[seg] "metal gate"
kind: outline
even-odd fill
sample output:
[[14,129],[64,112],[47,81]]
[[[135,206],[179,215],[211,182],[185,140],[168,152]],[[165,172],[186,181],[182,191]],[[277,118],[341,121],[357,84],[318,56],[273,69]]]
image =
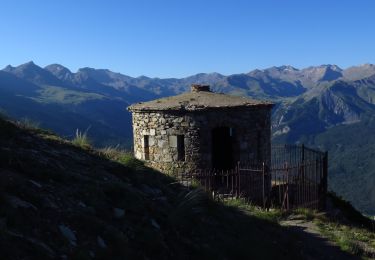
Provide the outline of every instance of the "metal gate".
[[286,210],[300,207],[307,208],[317,209],[325,207],[325,198],[327,191],[327,153],[322,152],[308,148],[304,146],[286,145],[274,146],[272,150],[270,176],[271,174],[271,187],[270,202],[272,206],[276,206]]
[[186,186],[190,186],[194,184],[199,185],[216,198],[243,198],[264,208],[277,207],[286,210],[300,207],[317,209],[325,207],[325,198],[327,191],[327,153],[325,153],[302,146],[290,145],[272,146],[271,165],[267,165],[263,162],[238,162],[237,166],[231,170],[221,171],[210,169],[202,169],[180,175],[179,178],[180,182]]

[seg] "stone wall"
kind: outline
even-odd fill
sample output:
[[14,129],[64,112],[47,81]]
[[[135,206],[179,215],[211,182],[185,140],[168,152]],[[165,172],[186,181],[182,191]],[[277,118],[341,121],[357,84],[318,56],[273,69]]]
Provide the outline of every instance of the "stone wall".
[[[187,112],[177,111],[159,111],[155,112],[139,111],[133,111],[134,154],[136,158],[145,160],[144,136],[148,135],[149,153],[149,157],[147,161],[149,165],[166,173],[173,174],[195,168],[210,168],[212,165],[211,159],[212,135],[212,129],[219,127],[230,127],[235,130],[233,146],[234,160],[239,161],[260,160],[269,163],[271,150],[271,109],[268,107],[247,107],[245,108],[222,108],[200,111]],[[176,140],[179,135],[183,136],[184,144],[185,157],[183,161],[179,160]]]

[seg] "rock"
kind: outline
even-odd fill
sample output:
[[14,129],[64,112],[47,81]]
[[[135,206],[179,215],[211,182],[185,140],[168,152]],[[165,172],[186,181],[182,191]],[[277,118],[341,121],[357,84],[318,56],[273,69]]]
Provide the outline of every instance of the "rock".
[[45,197],[43,201],[44,206],[43,204],[43,206],[48,208],[57,209],[59,208],[57,204],[54,202],[52,198]]
[[77,204],[80,206],[84,208],[88,207],[86,205],[86,204],[81,201]]
[[35,186],[39,188],[42,188],[42,185],[39,183],[35,181],[31,180],[28,181],[33,184]]
[[12,236],[25,240],[34,245],[44,250],[51,258],[55,259],[55,253],[51,248],[41,241],[39,241],[33,238],[25,236],[25,235],[9,230],[6,232],[11,236]]
[[98,236],[97,237],[97,242],[99,246],[100,247],[104,249],[108,248],[107,247],[106,243],[105,242],[102,237]]
[[158,196],[162,194],[162,191],[161,190],[156,188],[152,188],[147,185],[143,184],[141,187],[142,192],[146,193],[146,194],[154,196]]
[[7,225],[7,223],[6,225],[7,221],[6,218],[0,218],[0,230],[5,230]]
[[167,202],[167,197],[163,196],[159,197],[157,197],[156,200],[164,202]]
[[75,233],[68,227],[64,225],[59,225],[60,232],[61,232],[64,237],[68,239],[68,240],[72,246],[77,246],[77,239]]
[[114,217],[118,219],[124,217],[125,213],[125,210],[123,209],[118,208],[114,208],[113,213],[114,213]]
[[153,227],[159,230],[160,230],[160,225],[153,219],[151,219],[151,223]]
[[4,197],[10,205],[14,208],[30,208],[36,210],[37,210],[37,206],[36,208],[34,205],[15,196],[8,195]]
[[89,254],[91,258],[95,258],[95,253],[93,251],[89,251]]

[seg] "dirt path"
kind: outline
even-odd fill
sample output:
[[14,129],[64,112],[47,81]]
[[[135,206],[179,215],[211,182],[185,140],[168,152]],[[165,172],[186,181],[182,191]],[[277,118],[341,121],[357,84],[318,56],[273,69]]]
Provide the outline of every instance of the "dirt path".
[[298,237],[302,247],[306,255],[305,255],[304,259],[338,259],[342,260],[349,259],[362,259],[352,255],[343,251],[337,246],[322,236],[319,231],[317,226],[313,222],[299,219],[290,219],[288,220],[282,221],[279,223],[283,226],[288,227],[289,231],[294,233]]

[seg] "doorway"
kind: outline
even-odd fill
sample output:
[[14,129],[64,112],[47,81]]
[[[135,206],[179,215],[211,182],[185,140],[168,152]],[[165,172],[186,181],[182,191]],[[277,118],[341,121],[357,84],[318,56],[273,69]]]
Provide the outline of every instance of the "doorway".
[[227,127],[217,127],[212,130],[212,168],[219,170],[226,170],[233,169],[235,165],[234,166],[233,153],[233,128]]

